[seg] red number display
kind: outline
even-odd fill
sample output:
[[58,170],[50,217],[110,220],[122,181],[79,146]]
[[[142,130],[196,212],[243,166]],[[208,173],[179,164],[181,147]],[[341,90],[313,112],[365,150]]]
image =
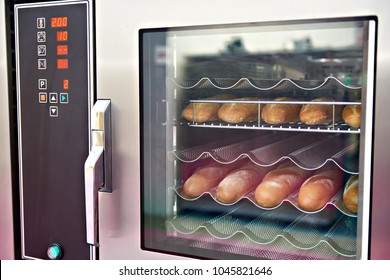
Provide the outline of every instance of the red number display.
[[68,55],[68,45],[57,45],[57,55]]
[[69,80],[68,79],[64,79],[63,82],[63,88],[64,90],[68,90],[69,88]]
[[68,69],[68,59],[57,59],[57,69]]
[[67,27],[68,19],[68,17],[53,17],[55,18],[51,18],[51,27],[54,28],[63,27]]
[[57,31],[57,41],[67,41],[68,39],[68,31]]

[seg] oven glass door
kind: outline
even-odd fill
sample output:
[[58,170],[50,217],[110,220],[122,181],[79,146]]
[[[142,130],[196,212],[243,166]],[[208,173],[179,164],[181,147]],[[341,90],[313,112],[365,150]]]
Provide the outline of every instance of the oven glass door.
[[140,30],[141,165],[142,223],[142,249],[202,258],[221,259],[237,258],[296,259],[354,259],[367,258],[369,213],[372,116],[375,50],[375,19],[367,18],[287,22]]

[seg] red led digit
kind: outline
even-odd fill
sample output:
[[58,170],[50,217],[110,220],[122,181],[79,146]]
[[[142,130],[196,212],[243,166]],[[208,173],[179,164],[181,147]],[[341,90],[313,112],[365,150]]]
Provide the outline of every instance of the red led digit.
[[68,55],[68,45],[57,45],[57,55]]
[[68,90],[69,88],[69,80],[68,79],[64,79],[63,82],[63,88],[64,90]]
[[65,17],[62,17],[62,27],[67,27],[67,19],[69,18]]
[[68,69],[68,59],[57,59],[57,69]]
[[57,18],[51,18],[51,25],[52,29],[53,27],[57,27]]
[[57,41],[67,41],[68,39],[68,31],[57,31]]

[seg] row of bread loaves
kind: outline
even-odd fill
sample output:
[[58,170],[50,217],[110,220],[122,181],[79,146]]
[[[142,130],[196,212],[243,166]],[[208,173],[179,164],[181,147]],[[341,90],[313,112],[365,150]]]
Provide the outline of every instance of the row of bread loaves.
[[[277,206],[290,195],[299,190],[298,197],[298,203],[300,208],[307,211],[316,211],[324,207],[329,201],[343,186],[344,175],[342,170],[335,165],[327,165],[315,171],[303,170],[291,162],[289,162],[279,166],[277,169],[270,172],[266,175],[260,184],[256,189],[255,194],[255,200],[260,205],[268,208]],[[352,175],[345,185],[343,193],[343,202],[347,209],[353,213],[357,213],[358,197],[358,175]]]
[[[184,183],[182,191],[183,195],[190,197],[197,197],[215,187],[216,187],[216,199],[223,203],[233,203],[252,190],[256,188],[255,193],[255,199],[258,204],[263,207],[269,208],[278,206],[285,199],[290,195],[299,190],[298,199],[298,203],[301,209],[308,211],[316,211],[324,207],[329,201],[343,186],[343,181],[344,175],[341,169],[334,165],[329,164],[316,171],[305,170],[290,162],[283,163],[276,169],[268,172],[268,169],[264,168],[252,163],[248,163],[236,169],[237,165],[213,163],[197,169]],[[344,204],[349,211],[356,213],[358,201],[358,176],[353,174],[344,187],[343,198]]]
[[[259,113],[262,120],[269,124],[277,125],[285,123],[300,122],[310,125],[328,124],[333,120],[338,121],[342,118],[350,127],[360,128],[360,105],[337,106],[322,104],[283,104],[283,103],[259,105],[255,103],[193,103],[186,106],[181,115],[188,121],[201,122],[220,120],[235,124],[245,122],[252,122],[258,120]],[[222,101],[226,100],[245,101],[260,101],[260,98],[248,97],[234,99],[234,96],[225,94],[208,98],[208,100],[218,100]],[[334,102],[334,99],[326,97],[321,97],[312,100],[312,102]],[[293,102],[298,100],[288,97],[275,98],[275,101],[282,101]]]

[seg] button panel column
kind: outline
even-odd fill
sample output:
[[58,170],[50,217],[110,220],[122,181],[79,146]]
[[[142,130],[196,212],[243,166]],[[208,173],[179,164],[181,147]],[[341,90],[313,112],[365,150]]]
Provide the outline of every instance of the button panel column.
[[21,204],[22,257],[29,259],[90,259],[90,249],[86,241],[85,193],[84,182],[84,163],[89,153],[89,117],[93,96],[92,88],[93,82],[93,62],[91,58],[92,8],[88,0],[74,1],[57,1],[15,5],[16,71],[17,80],[19,151],[20,157],[19,164]]

